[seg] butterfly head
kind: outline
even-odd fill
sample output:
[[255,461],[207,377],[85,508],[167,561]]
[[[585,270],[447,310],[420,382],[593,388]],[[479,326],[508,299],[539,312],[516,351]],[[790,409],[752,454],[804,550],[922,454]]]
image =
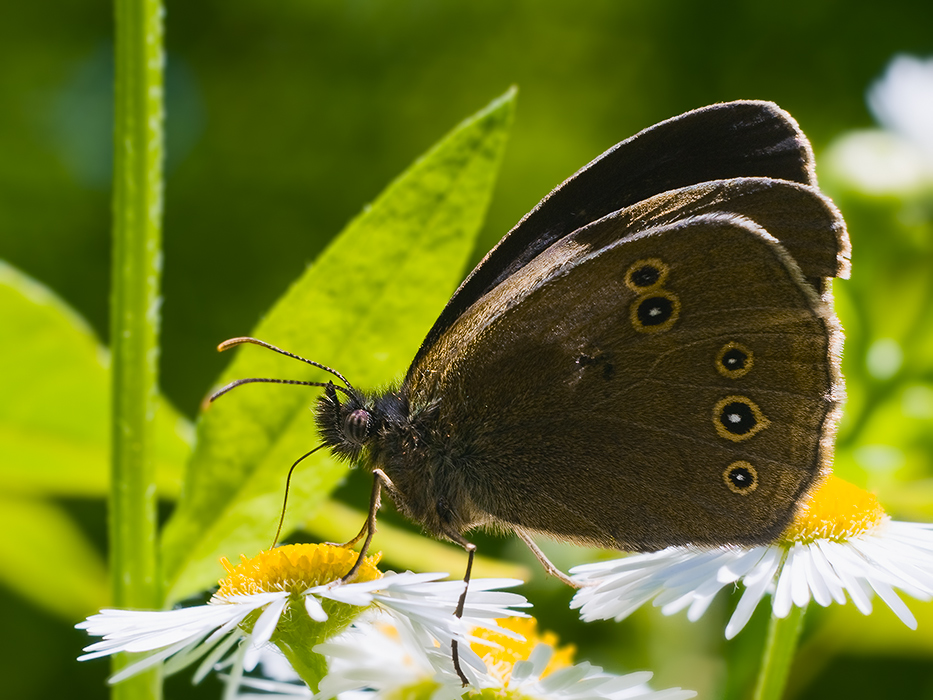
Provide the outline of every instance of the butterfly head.
[[281,349],[267,342],[248,337],[240,337],[225,341],[217,348],[222,351],[243,344],[254,344],[303,362],[330,373],[341,381],[343,385],[331,381],[322,382],[254,377],[241,379],[231,382],[209,396],[210,403],[238,386],[248,383],[271,383],[323,387],[324,392],[319,399],[315,414],[316,422],[325,444],[336,456],[350,460],[356,460],[364,447],[375,433],[374,401],[352,386],[344,376],[332,368]]
[[356,390],[352,389],[347,390],[329,381],[318,401],[315,413],[315,420],[323,440],[336,456],[353,461],[358,458],[363,448],[376,432],[377,422],[372,401]]

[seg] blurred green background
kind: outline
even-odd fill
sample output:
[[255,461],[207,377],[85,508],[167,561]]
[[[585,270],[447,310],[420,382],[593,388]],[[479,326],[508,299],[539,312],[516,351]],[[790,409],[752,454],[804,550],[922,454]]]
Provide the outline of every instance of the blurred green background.
[[[350,218],[451,127],[514,84],[520,88],[517,117],[476,260],[552,187],[613,144],[658,121],[711,102],[747,98],[773,100],[792,113],[814,143],[821,182],[846,215],[853,243],[853,279],[835,286],[847,338],[845,367],[850,405],[840,432],[837,473],[876,492],[892,516],[933,521],[933,186],[882,194],[865,194],[827,153],[851,130],[875,127],[864,95],[896,53],[933,56],[933,3],[904,0],[883,3],[798,0],[773,3],[618,2],[373,0],[249,2],[169,2],[166,13],[168,146],[164,247],[162,387],[170,402],[191,419],[226,360],[213,349],[222,339],[246,333]],[[107,337],[112,86],[112,8],[106,1],[5,4],[0,13],[0,257],[49,287],[81,314],[105,344]],[[571,593],[538,576],[526,591],[543,623],[579,646],[581,656],[615,671],[645,667],[655,671],[657,687],[676,685],[701,690],[701,697],[744,697],[757,665],[766,616],[759,613],[736,641],[722,641],[722,624],[735,600],[721,600],[699,625],[647,609],[623,624],[603,623],[582,628],[566,605]],[[811,612],[789,691],[796,698],[933,698],[933,605],[910,603],[921,625],[912,633],[881,607],[867,620],[849,606]],[[19,585],[0,588],[0,605],[7,641],[0,663],[5,698],[103,697],[107,663],[73,661],[86,639],[70,626],[94,607],[47,602],[74,595],[66,573],[58,571],[80,547],[41,541],[31,562],[6,558],[4,579],[21,578],[42,591],[26,600]],[[103,553],[106,518],[102,501],[75,493],[54,499]],[[29,511],[6,510],[4,539],[28,540],[35,526]],[[482,537],[480,552],[533,563],[515,542]],[[169,681],[168,697],[220,697],[214,679],[192,691],[184,677]],[[352,478],[339,494],[361,508],[369,489]],[[0,347],[16,343],[0,319]],[[573,553],[555,551],[558,564],[573,560]]]

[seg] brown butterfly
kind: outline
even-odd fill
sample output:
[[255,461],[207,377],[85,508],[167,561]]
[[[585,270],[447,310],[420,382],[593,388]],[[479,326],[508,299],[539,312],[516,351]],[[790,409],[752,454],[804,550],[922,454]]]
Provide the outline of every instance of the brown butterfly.
[[[336,371],[315,362],[341,382],[296,382],[325,387],[315,413],[323,444],[339,457],[362,464],[375,474],[369,519],[356,540],[372,537],[382,487],[402,511],[434,535],[463,545],[470,553],[466,581],[475,549],[464,534],[482,525],[522,536],[550,572],[564,578],[531,541],[533,533],[615,549],[646,551],[673,545],[759,544],[774,541],[789,523],[796,506],[828,469],[843,388],[839,365],[842,338],[826,280],[849,275],[849,242],[837,208],[817,189],[810,144],[793,119],[771,102],[742,101],[708,106],[657,124],[608,150],[554,190],[500,241],[457,290],[428,334],[401,384],[380,394],[358,390]],[[260,341],[238,337],[220,347],[252,342],[297,357]],[[215,397],[236,385],[269,379],[244,379],[223,388]]]

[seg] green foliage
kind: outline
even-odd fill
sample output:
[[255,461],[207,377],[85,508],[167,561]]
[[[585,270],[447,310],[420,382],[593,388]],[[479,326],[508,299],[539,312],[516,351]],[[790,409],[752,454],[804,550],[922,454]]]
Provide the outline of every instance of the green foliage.
[[[69,622],[90,615],[108,602],[108,579],[103,558],[65,510],[50,502],[26,497],[14,497],[2,496],[0,500],[0,527],[5,534],[0,540],[0,556],[5,564],[0,570],[0,581],[24,599],[49,613]],[[24,576],[23,572],[35,569],[37,559],[47,558],[55,562],[45,570],[55,569],[54,583],[50,585],[37,585],[36,577]]]
[[[1,580],[35,604],[69,621],[85,615],[107,602],[108,596],[103,562],[94,544],[56,499],[104,498],[108,487],[110,382],[109,355],[85,323],[73,310],[42,285],[0,261],[0,316],[9,340],[0,344],[0,395],[8,398],[0,403],[0,442],[3,446],[0,474],[4,487],[0,515],[3,531],[11,534],[2,538],[0,553],[7,564],[0,569]],[[168,498],[178,494],[183,465],[190,452],[192,427],[167,401],[161,400],[155,419],[155,447],[158,491]],[[57,584],[37,586],[34,578],[21,575],[38,552],[55,552]]]
[[[0,394],[16,399],[0,402],[0,441],[3,445],[0,475],[6,495],[103,497],[108,485],[110,385],[109,356],[85,322],[70,308],[44,286],[0,261],[0,310],[7,342],[0,343],[0,366],[6,368],[0,379]],[[191,426],[163,399],[156,414],[156,449],[159,492],[168,498],[178,494],[182,468],[191,447]]]
[[853,243],[853,279],[835,283],[838,310],[847,334],[843,367],[848,389],[848,399],[837,446],[836,469],[842,476],[878,492],[888,510],[901,519],[930,520],[933,516],[933,393],[933,199],[930,194],[921,193],[903,197],[870,197],[846,187],[844,183],[828,180],[828,187],[846,216]]

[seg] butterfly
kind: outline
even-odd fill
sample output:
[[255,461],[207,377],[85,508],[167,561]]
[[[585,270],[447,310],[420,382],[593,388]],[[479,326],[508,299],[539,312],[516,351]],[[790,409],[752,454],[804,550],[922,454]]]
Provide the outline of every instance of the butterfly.
[[[849,242],[841,213],[817,187],[811,145],[791,116],[771,102],[743,101],[710,105],[661,122],[612,147],[552,191],[503,238],[460,285],[428,333],[401,383],[380,394],[358,389],[337,371],[251,338],[231,339],[220,348],[252,341],[329,371],[337,381],[301,383],[324,387],[314,414],[323,445],[338,457],[364,465],[375,475],[369,517],[357,539],[369,545],[383,488],[402,512],[434,536],[461,544],[469,551],[467,582],[475,548],[465,537],[476,526],[517,533],[551,573],[562,576],[533,543],[532,535],[628,551],[651,551],[673,545],[750,545],[775,541],[788,525],[798,504],[829,470],[836,425],[845,390],[839,368],[842,332],[833,310],[829,279],[849,276]],[[275,380],[245,379],[224,387],[215,397],[244,382]]]

